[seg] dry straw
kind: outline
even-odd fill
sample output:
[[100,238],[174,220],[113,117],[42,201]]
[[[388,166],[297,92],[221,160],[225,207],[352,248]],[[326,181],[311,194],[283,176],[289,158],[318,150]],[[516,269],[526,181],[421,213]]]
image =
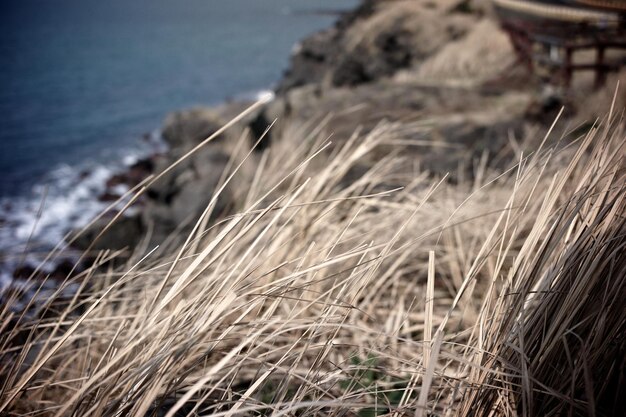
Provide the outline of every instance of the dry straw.
[[[257,160],[256,169],[240,191],[245,208],[213,225],[200,217],[192,235],[172,237],[181,244],[172,250],[149,248],[120,269],[108,266],[118,254],[106,252],[92,258],[92,267],[62,285],[80,284],[70,295],[62,289],[44,303],[32,303],[26,315],[12,308],[18,297],[8,295],[0,313],[0,414],[42,416],[324,415],[515,416],[609,415],[623,411],[619,398],[624,389],[624,310],[626,271],[624,136],[621,120],[612,117],[573,142],[550,145],[550,139],[531,153],[521,155],[502,173],[480,164],[479,183],[450,181],[420,172],[398,172],[398,167],[411,167],[395,152],[373,164],[362,176],[352,174],[361,159],[379,145],[393,143],[401,126],[382,124],[366,135],[356,134],[343,144],[329,147],[321,129],[285,128],[283,136]],[[252,156],[232,162],[234,178]]]

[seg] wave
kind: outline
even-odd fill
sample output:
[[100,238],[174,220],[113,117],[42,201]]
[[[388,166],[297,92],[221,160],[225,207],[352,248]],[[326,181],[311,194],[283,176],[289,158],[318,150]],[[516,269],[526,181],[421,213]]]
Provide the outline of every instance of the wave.
[[235,100],[248,101],[272,101],[275,97],[275,92],[271,89],[263,89],[261,90],[255,90],[250,92],[246,92],[235,96]]
[[21,195],[0,199],[0,289],[11,284],[13,271],[21,265],[42,266],[44,271],[53,269],[55,265],[41,265],[45,255],[62,241],[68,231],[77,229],[87,224],[110,204],[98,198],[106,191],[119,195],[127,191],[128,187],[122,184],[107,188],[107,181],[115,174],[123,171],[141,159],[164,150],[164,145],[160,138],[160,130],[147,135],[144,142],[120,151],[117,160],[110,162],[85,163],[74,166],[63,164],[52,169],[41,183],[36,184],[30,191]]

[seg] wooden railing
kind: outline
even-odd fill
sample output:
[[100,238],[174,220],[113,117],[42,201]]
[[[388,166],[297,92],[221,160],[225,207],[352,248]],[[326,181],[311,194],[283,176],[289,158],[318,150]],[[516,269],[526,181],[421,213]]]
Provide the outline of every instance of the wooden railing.
[[[501,18],[503,28],[509,33],[513,45],[521,62],[533,71],[540,65],[547,67],[552,71],[551,82],[569,86],[574,73],[580,71],[595,71],[595,86],[600,88],[605,82],[609,72],[618,70],[626,64],[624,57],[608,59],[606,52],[612,49],[623,51],[626,58],[626,15],[619,7],[626,9],[626,1],[594,0],[579,0],[578,3],[584,3],[588,6],[597,6],[599,8],[563,6],[546,1],[504,0],[493,0]],[[577,51],[595,49],[595,61],[591,62],[576,63],[573,58]],[[601,2],[604,7],[600,8]]]

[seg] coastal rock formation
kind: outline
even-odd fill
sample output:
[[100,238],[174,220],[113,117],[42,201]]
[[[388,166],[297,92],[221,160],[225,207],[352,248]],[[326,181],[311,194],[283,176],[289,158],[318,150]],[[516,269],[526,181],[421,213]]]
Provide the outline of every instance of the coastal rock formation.
[[[136,162],[126,170],[111,177],[107,182],[107,190],[99,200],[111,202],[120,198],[121,194],[114,192],[117,186],[132,188],[152,174],[157,174],[169,169],[168,173],[152,183],[132,208],[131,215],[125,215],[109,226],[110,217],[100,220],[90,229],[74,242],[74,246],[81,249],[87,249],[97,235],[108,226],[107,230],[97,240],[92,249],[116,249],[133,248],[150,229],[150,242],[156,245],[166,239],[172,232],[189,230],[210,201],[231,155],[222,147],[221,136],[171,169],[169,167],[196,145],[217,131],[224,123],[216,110],[205,108],[194,108],[173,113],[165,120],[163,128],[163,137],[171,149],[164,155],[156,155]],[[229,189],[225,189],[214,208],[212,216],[218,216],[226,211]]]
[[204,108],[193,108],[172,113],[166,119],[162,131],[162,136],[165,141],[171,148],[190,147],[202,141],[214,133],[223,126],[224,121],[217,116],[215,112]]
[[139,216],[136,215],[120,216],[114,223],[109,225],[111,218],[104,218],[96,222],[93,226],[86,230],[81,231],[81,234],[74,238],[73,246],[82,250],[100,250],[115,249],[120,250],[126,248],[132,250],[140,241],[145,232],[145,228]]
[[[366,133],[382,121],[419,124],[424,127],[404,137],[399,133],[396,142],[403,143],[403,153],[434,175],[473,176],[475,161],[484,155],[498,155],[505,143],[518,137],[530,129],[541,129],[548,114],[551,119],[567,97],[544,89],[522,66],[516,64],[514,51],[507,36],[491,17],[489,3],[481,0],[365,0],[353,11],[343,15],[333,27],[304,39],[294,50],[290,65],[275,91],[275,98],[239,124],[249,130],[253,140],[258,139],[274,120],[279,120],[259,148],[272,144],[273,136],[284,137],[285,128],[313,123],[333,137],[334,144],[342,144],[357,128]],[[241,130],[231,129],[174,168],[150,187],[138,203],[139,215],[119,221],[100,240],[99,247],[133,247],[149,229],[153,243],[160,243],[176,230],[181,236],[193,226],[211,199],[233,154],[233,145],[241,135]],[[162,133],[170,149],[168,153],[139,166],[117,179],[129,186],[137,184],[148,172],[159,173],[242,111],[250,103],[230,102],[214,108],[197,108],[175,112],[165,120]],[[214,218],[230,213],[238,207],[238,188],[232,185],[223,192],[212,212]],[[385,148],[371,153],[361,164],[370,166],[390,150]],[[253,174],[238,173],[243,181],[251,181]]]
[[[190,229],[209,203],[230,158],[228,154],[218,148],[209,146],[200,150],[189,159],[180,164],[170,173],[155,183],[148,192],[148,198],[142,211],[142,223],[153,228],[155,242],[161,241],[177,229],[182,230]],[[227,195],[223,194],[213,212],[214,216],[224,212],[229,199]],[[156,171],[160,172],[174,162],[173,158],[165,158]]]
[[334,27],[311,36],[300,43],[291,58],[291,63],[277,91],[282,92],[299,86],[318,83],[329,87],[350,86],[376,81],[394,74],[401,69],[419,66],[423,61],[448,43],[464,36],[484,11],[475,2],[454,0],[432,1],[399,0],[385,1],[369,0],[362,3],[360,7],[340,19]]

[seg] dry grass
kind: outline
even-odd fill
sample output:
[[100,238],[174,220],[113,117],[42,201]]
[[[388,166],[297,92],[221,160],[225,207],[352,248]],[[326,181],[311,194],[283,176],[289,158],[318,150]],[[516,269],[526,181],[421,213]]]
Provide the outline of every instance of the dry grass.
[[384,123],[364,137],[357,134],[340,147],[328,148],[320,129],[294,126],[262,156],[241,197],[245,208],[238,214],[207,228],[203,218],[187,241],[172,250],[141,248],[123,269],[106,268],[112,253],[101,253],[86,272],[66,283],[81,286],[70,295],[52,296],[39,314],[19,316],[5,305],[0,313],[0,414],[44,416],[313,415],[561,415],[608,415],[619,410],[619,394],[624,392],[624,315],[626,255],[624,134],[620,120],[610,120],[567,146],[544,144],[530,154],[520,154],[505,172],[494,172],[485,161],[477,165],[475,179],[455,184],[415,169],[398,172],[395,166],[410,167],[399,153],[392,153],[351,182],[352,170],[365,155],[379,145],[393,142],[399,130],[408,128]]
[[435,54],[423,62],[416,71],[398,75],[399,79],[422,81],[454,82],[465,85],[476,85],[499,76],[506,70],[511,68],[515,62],[515,55],[507,34],[502,31],[495,22],[489,19],[484,19],[473,26],[467,35],[458,40],[450,42]]

